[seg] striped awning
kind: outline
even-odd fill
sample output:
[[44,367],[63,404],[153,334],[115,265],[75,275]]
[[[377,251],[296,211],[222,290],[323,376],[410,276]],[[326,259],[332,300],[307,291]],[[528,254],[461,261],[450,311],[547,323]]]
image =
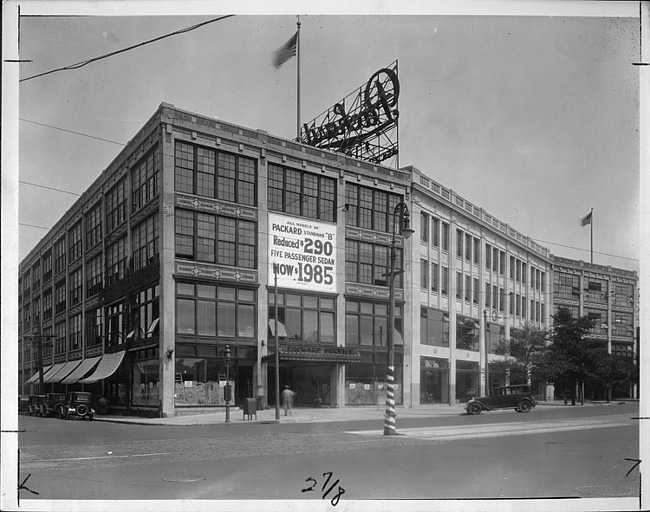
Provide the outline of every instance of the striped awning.
[[74,361],[69,361],[65,363],[65,364],[57,373],[47,380],[48,383],[58,383],[75,369],[81,362],[81,360],[76,360]]
[[64,362],[62,363],[57,363],[52,366],[44,376],[43,382],[46,383],[67,363]]
[[[35,371],[37,372],[29,379],[27,380],[25,384],[29,384],[34,383],[39,379],[39,371]],[[44,376],[51,368],[51,366],[46,366],[48,367],[44,367],[43,372]]]
[[125,355],[125,351],[124,351],[114,353],[104,354],[93,374],[88,377],[77,381],[83,384],[90,384],[110,377],[119,367]]
[[62,384],[69,384],[74,383],[85,376],[98,362],[101,358],[101,356],[98,356],[82,360],[80,365],[76,367],[73,371],[62,380],[61,381]]

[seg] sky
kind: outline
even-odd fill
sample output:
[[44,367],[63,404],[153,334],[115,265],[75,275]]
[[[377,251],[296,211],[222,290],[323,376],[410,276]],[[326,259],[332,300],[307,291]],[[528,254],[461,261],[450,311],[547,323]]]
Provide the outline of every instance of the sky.
[[[399,165],[413,165],[434,180],[560,256],[590,261],[590,227],[581,227],[581,218],[593,209],[593,262],[631,270],[639,270],[639,66],[639,17],[598,17],[586,10],[578,16],[509,16],[416,14],[301,15],[301,86],[302,122],[308,122],[366,82],[374,72],[398,59],[400,86]],[[272,64],[273,54],[296,30],[295,10],[285,14],[239,15],[71,70],[61,71],[19,83],[19,257],[21,261],[64,213],[101,173],[162,103],[290,139],[296,136],[296,58],[277,69]],[[20,38],[21,79],[104,55],[215,18],[219,12],[198,16],[115,16],[119,11],[103,1],[103,16],[21,16]],[[160,13],[174,2],[160,2]]]

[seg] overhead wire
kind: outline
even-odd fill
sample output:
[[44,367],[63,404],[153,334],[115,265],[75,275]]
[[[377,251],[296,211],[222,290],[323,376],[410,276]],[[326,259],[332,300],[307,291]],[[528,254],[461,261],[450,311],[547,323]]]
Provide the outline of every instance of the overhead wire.
[[123,53],[161,40],[170,37],[188,32],[197,29],[206,25],[212,23],[234,16],[235,15],[227,15],[213,19],[182,29],[128,47],[97,57],[78,62],[78,63],[58,68],[21,79],[18,82],[23,82],[54,73],[60,71],[71,70],[78,69],[94,62]]

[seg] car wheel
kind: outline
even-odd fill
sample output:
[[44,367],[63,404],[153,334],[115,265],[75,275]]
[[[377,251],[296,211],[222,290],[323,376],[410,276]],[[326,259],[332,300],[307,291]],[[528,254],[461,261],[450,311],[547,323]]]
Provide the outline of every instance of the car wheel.
[[88,408],[86,405],[82,404],[78,406],[77,407],[77,412],[83,419],[88,412]]
[[527,400],[522,400],[524,401],[521,401],[518,408],[520,412],[524,413],[528,413],[532,408],[532,404]]
[[473,403],[468,407],[468,411],[470,415],[479,415],[482,411],[482,406],[478,403]]

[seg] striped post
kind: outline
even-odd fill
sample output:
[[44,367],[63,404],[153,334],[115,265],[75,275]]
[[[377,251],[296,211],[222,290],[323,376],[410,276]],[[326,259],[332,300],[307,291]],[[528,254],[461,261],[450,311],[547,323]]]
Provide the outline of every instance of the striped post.
[[394,388],[394,366],[388,366],[387,381],[387,391],[386,406],[384,426],[384,435],[396,435],[396,427],[395,423],[396,415],[395,411]]

